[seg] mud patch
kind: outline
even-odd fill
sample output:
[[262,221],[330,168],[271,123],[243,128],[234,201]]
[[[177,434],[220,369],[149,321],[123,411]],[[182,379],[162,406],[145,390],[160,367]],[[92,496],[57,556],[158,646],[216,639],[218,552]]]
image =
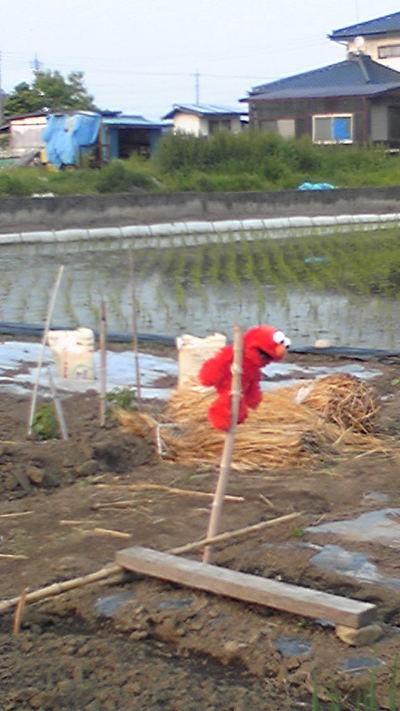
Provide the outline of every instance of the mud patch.
[[[291,711],[310,708],[314,679],[318,679],[318,693],[329,710],[329,690],[335,688],[342,702],[342,711],[354,708],[360,688],[368,690],[372,673],[380,705],[386,708],[399,643],[400,592],[379,586],[373,581],[348,578],[342,570],[319,569],[311,562],[318,546],[338,544],[332,531],[313,533],[318,525],[353,519],[386,506],[400,509],[399,462],[396,452],[400,404],[391,384],[397,372],[395,364],[383,366],[376,384],[381,406],[379,431],[393,438],[393,451],[332,453],[310,466],[231,474],[228,491],[240,500],[224,502],[222,530],[233,530],[292,512],[302,513],[296,520],[232,542],[213,551],[213,564],[376,603],[385,632],[382,640],[358,651],[346,647],[336,636],[331,626],[155,580],[131,577],[123,584],[90,586],[26,607],[19,636],[12,636],[12,614],[0,616],[0,710],[88,711],[199,711]],[[63,401],[71,439],[39,442],[26,439],[29,399],[0,395],[0,597],[13,597],[27,587],[33,589],[90,573],[113,561],[117,550],[137,544],[163,551],[205,536],[217,472],[182,467],[149,457],[149,442],[122,433],[113,421],[99,428],[99,403],[96,393],[70,396]],[[374,540],[345,542],[349,552],[361,554],[387,576],[398,577],[398,551]],[[379,659],[380,665],[354,670],[357,659]],[[106,615],[98,606],[99,600],[112,598]],[[161,403],[147,403],[156,418]],[[305,365],[307,358],[291,357]]]

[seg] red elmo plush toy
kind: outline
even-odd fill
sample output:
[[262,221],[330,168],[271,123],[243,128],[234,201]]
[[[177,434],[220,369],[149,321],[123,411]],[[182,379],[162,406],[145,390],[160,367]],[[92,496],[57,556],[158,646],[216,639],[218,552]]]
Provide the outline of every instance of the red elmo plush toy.
[[[262,325],[248,330],[243,336],[243,352],[241,386],[241,395],[239,404],[238,423],[243,422],[248,416],[248,407],[255,409],[260,404],[262,397],[260,385],[260,369],[272,361],[279,361],[283,359],[290,344],[290,339],[285,336],[283,332],[268,325]],[[210,422],[214,428],[222,430],[230,430],[232,417],[231,408],[231,387],[232,375],[231,370],[233,359],[233,345],[228,345],[223,348],[213,357],[204,362],[199,372],[199,379],[202,385],[214,387],[218,395],[209,408],[208,417]]]

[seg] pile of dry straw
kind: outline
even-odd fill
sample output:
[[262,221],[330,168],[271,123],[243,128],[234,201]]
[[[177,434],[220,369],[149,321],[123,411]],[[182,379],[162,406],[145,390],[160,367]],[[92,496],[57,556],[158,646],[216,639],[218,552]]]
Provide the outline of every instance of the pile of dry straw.
[[[238,471],[261,471],[272,468],[303,464],[348,447],[361,451],[376,449],[384,451],[381,440],[371,434],[375,428],[378,408],[371,388],[356,377],[342,374],[329,376],[300,385],[279,388],[271,392],[264,393],[262,402],[236,430],[232,468]],[[152,438],[160,455],[166,459],[186,465],[210,468],[218,466],[225,434],[210,427],[207,417],[207,410],[215,394],[213,390],[201,391],[197,389],[182,388],[175,391],[169,401],[162,422],[156,422],[145,413],[130,413],[118,411],[119,420],[125,430],[134,434]]]

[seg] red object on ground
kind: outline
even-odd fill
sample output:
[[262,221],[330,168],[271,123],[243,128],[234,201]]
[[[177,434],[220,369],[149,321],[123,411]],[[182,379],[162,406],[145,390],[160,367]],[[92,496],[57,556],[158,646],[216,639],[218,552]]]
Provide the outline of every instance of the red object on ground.
[[[281,361],[285,356],[291,341],[283,332],[267,324],[247,330],[243,338],[243,352],[241,386],[241,395],[239,404],[238,425],[248,417],[248,407],[256,409],[262,398],[262,392],[260,387],[261,369],[272,361]],[[233,351],[233,345],[227,345],[214,356],[203,363],[199,373],[199,379],[202,385],[214,387],[218,395],[209,408],[208,417],[211,424],[214,428],[226,431],[230,429],[232,417],[231,406],[231,394]]]

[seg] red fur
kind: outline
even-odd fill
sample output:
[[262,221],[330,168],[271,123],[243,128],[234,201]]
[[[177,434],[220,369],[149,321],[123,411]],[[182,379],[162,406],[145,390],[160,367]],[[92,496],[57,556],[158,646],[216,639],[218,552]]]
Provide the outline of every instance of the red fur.
[[[270,326],[265,325],[249,329],[245,334],[243,340],[243,352],[241,386],[241,394],[238,420],[239,424],[247,418],[248,407],[256,409],[262,400],[262,392],[260,386],[260,369],[272,361],[278,361],[283,359],[286,353],[286,344],[274,341],[274,335],[278,330]],[[207,360],[202,366],[199,372],[199,380],[205,386],[213,386],[219,395],[210,406],[208,414],[209,420],[213,427],[223,430],[228,430],[231,425],[231,384],[232,378],[231,369],[233,358],[233,347],[229,345],[223,348],[213,357]]]

